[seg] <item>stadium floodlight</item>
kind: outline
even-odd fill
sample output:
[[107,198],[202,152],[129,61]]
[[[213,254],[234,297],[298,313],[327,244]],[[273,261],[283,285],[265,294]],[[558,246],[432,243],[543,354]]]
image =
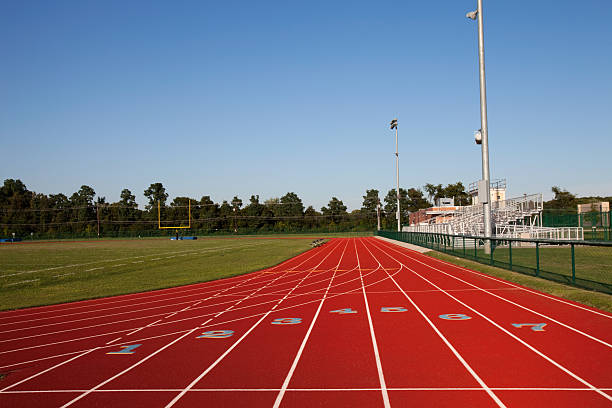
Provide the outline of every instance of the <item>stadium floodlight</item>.
[[[489,198],[490,180],[488,137],[487,110],[485,70],[484,47],[483,14],[482,0],[477,0],[477,10],[472,12],[467,13],[467,17],[478,22],[478,44],[479,66],[480,98],[480,105],[481,127],[480,131],[482,166],[482,179],[485,186],[485,195]],[[491,208],[490,199],[483,203],[484,233],[485,237],[492,237]],[[491,250],[490,239],[485,242],[485,253],[489,254]]]
[[474,136],[476,144],[480,145],[482,142],[482,133],[480,128],[479,130],[478,130],[474,132]]
[[396,215],[398,232],[402,231],[401,230],[401,222],[400,201],[399,178],[399,164],[398,141],[398,119],[396,118],[390,122],[390,127],[392,130],[395,129],[396,143],[396,153],[395,151],[396,159],[396,167],[397,187],[396,191],[397,197],[397,211]]

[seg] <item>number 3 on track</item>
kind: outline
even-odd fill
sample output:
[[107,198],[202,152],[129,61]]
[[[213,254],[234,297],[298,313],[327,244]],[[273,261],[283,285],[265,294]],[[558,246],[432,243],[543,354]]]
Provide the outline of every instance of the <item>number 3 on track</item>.
[[302,319],[300,318],[280,318],[273,320],[271,324],[275,324],[279,325],[286,324],[297,324],[301,323]]

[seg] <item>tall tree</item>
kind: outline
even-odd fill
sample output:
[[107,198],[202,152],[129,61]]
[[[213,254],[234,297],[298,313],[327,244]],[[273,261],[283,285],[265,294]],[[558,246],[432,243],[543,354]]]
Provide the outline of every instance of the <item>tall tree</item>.
[[148,200],[149,203],[146,207],[147,211],[157,207],[157,202],[160,202],[161,207],[164,207],[168,196],[166,190],[163,186],[163,184],[158,182],[159,183],[153,183],[144,191],[144,195]]
[[558,186],[553,186],[551,189],[555,195],[553,200],[547,202],[547,207],[555,209],[570,209],[575,210],[577,206],[576,196],[568,191],[563,189]]
[[421,209],[429,208],[431,206],[429,202],[425,199],[422,191],[414,188],[409,188],[407,192],[408,198],[408,211],[415,212]]
[[329,202],[327,207],[322,207],[321,210],[322,214],[327,216],[331,216],[331,220],[335,223],[339,223],[343,216],[347,215],[347,208],[342,201],[335,197],[333,197]]

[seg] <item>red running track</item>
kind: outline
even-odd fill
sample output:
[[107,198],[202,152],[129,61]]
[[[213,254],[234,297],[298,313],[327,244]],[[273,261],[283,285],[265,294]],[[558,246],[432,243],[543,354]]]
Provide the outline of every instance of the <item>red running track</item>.
[[0,407],[154,407],[231,406],[266,407],[290,406],[369,407],[612,407],[612,315],[440,261],[375,238],[336,239],[274,267],[238,277],[182,287],[95,300],[0,313],[0,374]]

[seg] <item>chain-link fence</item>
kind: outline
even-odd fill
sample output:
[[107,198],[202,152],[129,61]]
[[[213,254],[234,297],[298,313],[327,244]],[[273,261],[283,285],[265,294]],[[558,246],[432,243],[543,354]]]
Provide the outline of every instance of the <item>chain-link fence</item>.
[[470,236],[411,232],[377,231],[378,235],[392,239],[417,245],[456,256],[530,275],[578,287],[612,294],[612,243],[605,242],[536,240],[512,238],[490,238]]

